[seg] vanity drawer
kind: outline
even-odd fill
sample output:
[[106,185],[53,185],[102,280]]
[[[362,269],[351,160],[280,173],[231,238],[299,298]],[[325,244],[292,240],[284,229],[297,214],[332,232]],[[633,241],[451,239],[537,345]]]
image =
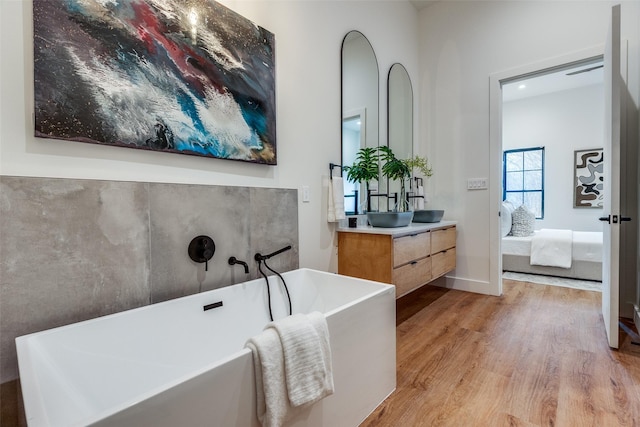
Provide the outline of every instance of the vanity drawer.
[[394,239],[394,259],[393,266],[397,267],[415,260],[426,257],[430,254],[430,232],[426,232],[402,237]]
[[430,281],[431,279],[431,257],[426,257],[394,269],[393,272],[393,283],[396,287],[396,298],[405,294]]
[[431,271],[432,277],[435,278],[439,277],[452,270],[456,267],[456,248],[452,248],[445,251],[440,252],[431,256],[431,264],[432,262]]
[[431,244],[431,254],[433,254],[452,248],[456,246],[456,227],[451,227],[444,229],[436,230],[432,231]]

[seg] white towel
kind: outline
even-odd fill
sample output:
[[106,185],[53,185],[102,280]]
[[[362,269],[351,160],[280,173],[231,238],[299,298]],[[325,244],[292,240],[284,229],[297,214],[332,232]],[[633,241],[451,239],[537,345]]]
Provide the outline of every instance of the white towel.
[[328,328],[323,313],[314,312],[307,315],[301,314],[295,314],[268,324],[267,328],[274,328],[279,334],[284,354],[285,374],[289,399],[294,407],[311,404],[333,393],[333,382]]
[[425,205],[425,198],[424,187],[422,186],[418,186],[417,189],[417,195],[423,197],[418,197],[415,199],[416,203],[415,209],[418,210],[423,210]]
[[257,413],[260,423],[265,427],[278,427],[283,425],[285,421],[295,415],[296,411],[291,406],[288,399],[284,377],[284,360],[281,343],[277,332],[273,329],[269,329],[249,339],[245,346],[252,350],[255,373]]
[[297,314],[268,324],[261,334],[250,339],[246,346],[252,350],[256,375],[257,404],[258,418],[264,426],[279,426],[292,417],[301,409],[310,405],[333,393],[334,390],[328,329],[323,313],[315,312],[307,315]]
[[344,194],[343,179],[340,177],[334,177],[329,181],[328,192],[328,203],[327,222],[336,222],[346,218],[344,204]]
[[572,252],[573,234],[572,230],[542,229],[535,233],[531,241],[531,247],[530,264],[565,268],[571,268],[572,260]]

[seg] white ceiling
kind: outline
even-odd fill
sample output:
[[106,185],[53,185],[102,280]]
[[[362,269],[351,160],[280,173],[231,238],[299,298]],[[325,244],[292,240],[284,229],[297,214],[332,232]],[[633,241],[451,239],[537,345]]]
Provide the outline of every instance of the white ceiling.
[[439,0],[409,0],[414,6],[417,10],[421,10],[429,5],[437,2]]
[[[583,64],[576,67],[555,72],[532,77],[508,83],[503,85],[503,102],[507,102],[530,97],[592,85],[603,83],[604,75],[601,61],[595,63]],[[566,75],[576,71],[586,70],[600,66],[599,68],[573,75]],[[520,88],[521,84],[526,87]]]

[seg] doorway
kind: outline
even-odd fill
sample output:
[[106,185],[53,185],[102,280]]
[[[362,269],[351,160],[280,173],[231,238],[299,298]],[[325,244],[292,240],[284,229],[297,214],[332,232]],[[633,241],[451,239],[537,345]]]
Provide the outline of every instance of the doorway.
[[[637,229],[622,234],[620,230],[637,212],[637,141],[627,138],[629,131],[633,134],[637,131],[626,123],[626,111],[637,111],[629,108],[630,96],[626,87],[627,77],[627,42],[620,37],[621,6],[612,6],[607,39],[605,45],[580,51],[516,69],[490,75],[490,179],[493,183],[489,196],[490,206],[490,285],[497,295],[502,295],[502,265],[500,227],[501,190],[502,108],[502,84],[538,74],[540,69],[546,72],[576,64],[603,56],[605,64],[605,134],[603,140],[603,152],[605,160],[604,171],[605,193],[603,215],[599,220],[610,224],[603,226],[602,311],[609,344],[613,349],[618,347],[618,322],[620,311],[621,295],[637,283]],[[623,258],[620,250],[625,247]],[[619,286],[622,282],[627,288]]]
[[[604,74],[602,57],[571,64],[561,68],[510,81],[502,85],[502,147],[503,155],[501,228],[503,269],[507,278],[589,290],[600,290],[602,277],[602,225],[597,219],[603,215],[604,185],[603,179],[604,91]],[[511,233],[511,214],[515,208],[521,220],[525,208],[532,216],[527,223],[514,221],[514,229]],[[544,242],[540,239],[549,234],[549,240]],[[537,247],[545,245],[544,250],[536,251]]]
[[[517,92],[524,93],[525,89],[532,89],[531,84],[552,80],[554,74],[562,73],[566,74],[596,66],[602,61],[603,52],[602,48],[592,48],[499,73],[491,74],[490,79],[490,181],[498,184],[491,186],[490,199],[492,208],[490,226],[491,233],[490,250],[490,281],[494,294],[502,296],[502,275],[503,265],[502,261],[501,214],[503,195],[502,183],[503,179],[503,113],[505,105],[504,94],[510,90]],[[543,90],[552,91],[549,86],[545,89],[539,89],[541,95]],[[582,72],[574,75],[587,74],[589,72]],[[536,146],[544,145],[544,141]],[[518,89],[524,84],[524,88]]]

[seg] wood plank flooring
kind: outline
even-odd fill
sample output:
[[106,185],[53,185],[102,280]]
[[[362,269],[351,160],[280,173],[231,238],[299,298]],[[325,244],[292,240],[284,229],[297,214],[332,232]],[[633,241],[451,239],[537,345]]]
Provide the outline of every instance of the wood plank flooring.
[[600,310],[600,294],[596,292],[505,280],[503,297],[494,297],[426,286],[397,301],[397,390],[365,420],[362,426],[408,426],[544,426],[577,427],[640,426],[640,347],[631,344],[625,333],[620,336],[621,347],[617,352],[608,347]]

